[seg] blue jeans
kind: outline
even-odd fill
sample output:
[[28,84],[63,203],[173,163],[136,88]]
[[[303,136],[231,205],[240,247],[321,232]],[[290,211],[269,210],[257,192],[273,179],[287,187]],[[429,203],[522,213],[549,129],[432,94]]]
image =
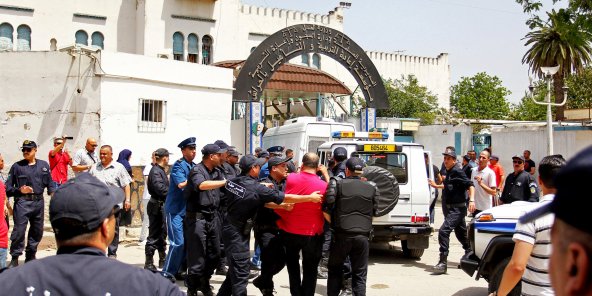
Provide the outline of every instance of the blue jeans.
[[5,268],[6,268],[7,254],[7,249],[5,248],[0,248],[0,269]]
[[170,275],[174,275],[181,271],[179,270],[182,263],[185,258],[184,242],[183,225],[184,216],[170,213],[166,213],[166,221],[167,231],[169,243],[169,251],[166,257],[166,260],[162,272]]

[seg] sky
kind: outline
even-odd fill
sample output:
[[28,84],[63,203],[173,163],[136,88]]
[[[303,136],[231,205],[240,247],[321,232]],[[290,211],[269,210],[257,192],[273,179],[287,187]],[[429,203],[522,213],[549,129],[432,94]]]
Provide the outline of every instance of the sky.
[[[400,52],[407,55],[434,57],[443,52],[448,53],[451,70],[451,84],[455,84],[463,77],[470,77],[480,72],[499,77],[503,85],[513,93],[506,98],[512,103],[518,103],[529,86],[529,73],[528,66],[522,64],[522,57],[528,48],[524,46],[524,36],[530,31],[525,24],[527,17],[515,0],[350,0],[352,6],[345,11],[344,24],[344,32],[365,50],[389,52]],[[244,4],[290,9],[325,14],[339,5],[339,0],[242,0]],[[554,7],[551,0],[543,0],[545,11]],[[559,3],[555,7],[565,6],[565,1]]]

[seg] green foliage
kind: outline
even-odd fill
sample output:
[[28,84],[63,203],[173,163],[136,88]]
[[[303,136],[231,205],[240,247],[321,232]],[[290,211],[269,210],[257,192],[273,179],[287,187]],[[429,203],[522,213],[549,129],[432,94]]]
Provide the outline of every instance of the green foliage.
[[389,109],[378,110],[377,115],[381,117],[420,118],[422,124],[432,124],[436,117],[436,110],[438,106],[437,97],[430,92],[426,87],[419,85],[417,78],[412,75],[399,79],[383,81],[388,95]]
[[451,87],[451,96],[450,103],[453,110],[459,113],[462,117],[472,119],[502,119],[506,118],[510,110],[509,105],[505,97],[512,93],[502,85],[502,81],[496,76],[490,76],[484,72],[480,72],[472,77],[462,77],[459,82]]
[[[512,106],[512,110],[510,114],[510,119],[514,120],[527,121],[546,121],[546,106],[537,104],[533,102],[532,98],[527,94],[521,99],[519,104]],[[543,87],[541,92],[536,93],[534,98],[538,101],[545,101],[546,92]]]
[[587,67],[578,74],[571,75],[567,78],[565,82],[568,88],[568,98],[567,105],[569,109],[591,108],[592,104],[592,67]]

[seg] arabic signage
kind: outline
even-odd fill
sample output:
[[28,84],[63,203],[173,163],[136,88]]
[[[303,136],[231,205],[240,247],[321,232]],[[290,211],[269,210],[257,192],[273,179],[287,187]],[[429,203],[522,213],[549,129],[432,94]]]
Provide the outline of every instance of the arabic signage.
[[369,131],[373,130],[376,126],[376,112],[374,108],[365,108],[361,110],[360,115],[360,126],[362,131]]
[[388,107],[387,96],[382,80],[374,65],[364,51],[352,40],[341,32],[327,27],[310,24],[302,24],[289,27],[275,33],[263,41],[251,54],[241,69],[236,81],[232,100],[247,102],[258,101],[265,89],[266,84],[274,73],[283,64],[295,57],[305,53],[317,53],[325,55],[339,62],[352,74],[359,85],[365,97],[367,106],[372,108],[383,109]]

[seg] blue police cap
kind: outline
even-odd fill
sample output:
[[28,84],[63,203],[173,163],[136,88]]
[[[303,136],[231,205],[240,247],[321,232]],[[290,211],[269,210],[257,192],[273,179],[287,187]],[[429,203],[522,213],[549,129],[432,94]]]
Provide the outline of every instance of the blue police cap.
[[227,149],[228,150],[229,145],[222,140],[217,140],[213,143],[215,144],[219,146],[219,147],[223,149]]
[[122,188],[111,186],[107,186],[95,177],[85,172],[74,178],[69,180],[58,188],[51,199],[49,207],[49,214],[50,220],[57,236],[59,231],[54,224],[61,218],[67,218],[79,221],[86,230],[91,231],[99,227],[104,220],[109,217],[116,206],[124,200],[124,193]]
[[196,144],[196,138],[194,137],[189,137],[178,144],[178,147],[182,149],[188,146],[195,146]]
[[285,163],[291,160],[293,158],[285,158],[274,156],[275,157],[271,157],[268,161],[268,165],[270,168],[277,165],[284,163]]
[[249,171],[253,166],[258,165],[260,166],[264,164],[267,160],[264,158],[256,158],[255,156],[251,155],[245,155],[240,159],[239,163],[239,167],[245,174],[249,172]]
[[266,158],[270,157],[270,156],[269,152],[265,151],[261,151],[258,155],[259,158]]
[[271,154],[279,154],[279,155],[283,154],[284,148],[283,146],[273,146],[267,149],[267,151]]
[[201,151],[202,155],[206,156],[207,155],[219,153],[223,153],[227,151],[227,149],[224,149],[219,146],[215,144],[208,144],[204,146]]
[[346,159],[347,157],[347,151],[346,149],[342,147],[337,147],[339,148],[334,149],[333,154],[333,158],[337,161],[342,161]]
[[22,145],[21,149],[26,148],[37,148],[37,144],[33,141],[29,140],[25,140]]
[[592,207],[592,199],[585,193],[587,189],[588,184],[592,178],[592,145],[573,157],[559,172],[554,180],[555,186],[557,190],[553,201],[542,206],[520,217],[520,222],[526,223],[550,213],[554,213],[556,218],[560,219],[571,226],[587,233],[592,234],[592,224],[589,220],[589,212]]
[[353,172],[358,173],[362,173],[363,168],[365,167],[365,163],[364,162],[361,158],[355,157],[350,157],[346,162],[346,168]]

